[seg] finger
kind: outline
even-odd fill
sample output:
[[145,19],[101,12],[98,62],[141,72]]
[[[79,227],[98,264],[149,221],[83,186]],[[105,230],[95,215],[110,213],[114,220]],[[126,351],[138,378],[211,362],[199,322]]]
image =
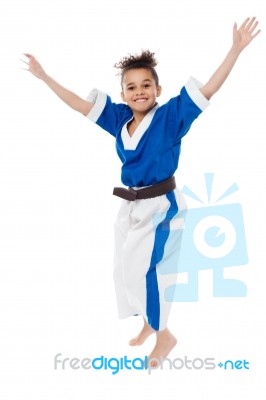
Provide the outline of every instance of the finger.
[[246,26],[245,29],[248,30],[251,28],[256,18],[254,17],[253,17]]
[[29,65],[27,61],[26,61],[21,58],[19,58],[19,60],[28,65]]
[[239,29],[245,29],[246,25],[247,25],[249,20],[251,19],[249,18],[247,18],[242,24]]
[[32,54],[28,53],[23,53],[23,55],[24,55],[30,59],[34,59],[34,56]]
[[254,32],[256,33],[252,35],[251,38],[254,39],[257,35],[258,37],[258,34],[262,31],[260,30],[256,31],[258,32]]
[[254,25],[253,23],[253,26],[250,27],[249,32],[249,33],[253,33],[257,27],[259,22],[257,20]]

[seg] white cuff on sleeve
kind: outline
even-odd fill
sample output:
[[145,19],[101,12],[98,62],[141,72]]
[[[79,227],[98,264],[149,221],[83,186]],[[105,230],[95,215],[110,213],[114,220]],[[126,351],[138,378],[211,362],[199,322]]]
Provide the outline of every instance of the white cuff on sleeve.
[[203,86],[203,84],[193,77],[190,77],[190,78],[187,83],[186,82],[185,88],[188,94],[195,104],[203,111],[210,103],[208,99],[206,99],[199,89]]
[[94,104],[93,108],[91,110],[88,114],[87,116],[91,121],[96,122],[100,116],[106,104],[107,96],[106,94],[102,92],[97,89],[93,89],[89,94],[87,98],[87,101]]

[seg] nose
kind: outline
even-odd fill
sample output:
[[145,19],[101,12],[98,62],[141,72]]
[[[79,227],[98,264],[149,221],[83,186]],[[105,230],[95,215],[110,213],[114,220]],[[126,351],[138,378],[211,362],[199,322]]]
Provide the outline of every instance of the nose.
[[139,96],[144,94],[144,89],[142,88],[137,88],[136,95]]

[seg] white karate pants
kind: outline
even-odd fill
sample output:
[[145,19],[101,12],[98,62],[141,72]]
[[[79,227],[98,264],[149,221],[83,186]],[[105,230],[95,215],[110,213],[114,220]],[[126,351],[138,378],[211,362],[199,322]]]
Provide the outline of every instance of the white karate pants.
[[176,189],[168,194],[149,199],[131,201],[123,200],[115,223],[115,245],[114,278],[119,317],[124,318],[134,315],[142,315],[150,326],[155,330],[162,330],[166,328],[172,302],[165,298],[165,289],[176,282],[178,256],[183,228],[183,219],[178,216],[184,212],[186,205],[184,198],[180,190]]

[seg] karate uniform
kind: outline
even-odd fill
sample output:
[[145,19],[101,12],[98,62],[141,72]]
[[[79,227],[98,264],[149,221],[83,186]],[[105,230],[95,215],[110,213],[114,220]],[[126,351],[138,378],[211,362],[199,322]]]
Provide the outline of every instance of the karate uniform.
[[[173,281],[173,276],[168,274],[161,274],[160,269],[164,269],[164,263],[176,262],[178,256],[181,228],[177,229],[175,220],[175,230],[171,229],[172,223],[178,212],[186,207],[181,192],[177,189],[164,195],[149,199],[132,201],[123,200],[115,224],[115,255],[114,278],[119,316],[122,318],[137,314],[142,315],[153,329],[162,330],[166,328],[171,305],[164,297],[164,291]],[[127,130],[127,124],[133,117],[132,110],[125,104],[115,104],[108,95],[96,89],[91,90],[87,100],[95,104],[87,117],[115,137],[117,154],[122,162],[121,181],[125,186],[139,188],[156,184],[173,176],[178,166],[182,138],[188,131],[192,123],[196,119],[209,103],[199,90],[201,84],[192,77],[181,90],[180,94],[161,106],[156,104],[143,119],[131,138]]]

